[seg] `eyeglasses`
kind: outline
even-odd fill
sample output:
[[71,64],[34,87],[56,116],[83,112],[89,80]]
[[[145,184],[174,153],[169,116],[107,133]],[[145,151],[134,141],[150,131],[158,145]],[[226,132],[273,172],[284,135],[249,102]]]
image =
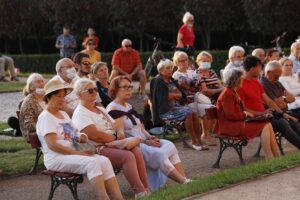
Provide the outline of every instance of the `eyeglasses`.
[[88,43],[88,45],[93,45],[94,47],[95,43]]
[[180,63],[182,63],[188,61],[187,57],[186,59],[183,59],[177,61]]
[[132,46],[133,45],[125,45],[126,48],[128,48]]
[[132,85],[128,85],[126,86],[120,86],[119,88],[125,89],[128,90],[132,90],[133,88],[133,86]]
[[89,94],[93,94],[94,92],[98,92],[98,91],[97,87],[92,88],[88,89],[87,89],[81,92],[85,92],[83,93],[88,92]]
[[82,62],[81,64],[86,66],[90,66],[92,64],[89,62]]

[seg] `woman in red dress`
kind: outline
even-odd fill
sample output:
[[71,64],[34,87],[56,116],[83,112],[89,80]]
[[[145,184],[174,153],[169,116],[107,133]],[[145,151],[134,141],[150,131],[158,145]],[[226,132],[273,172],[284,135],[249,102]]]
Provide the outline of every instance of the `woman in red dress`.
[[216,103],[218,120],[215,128],[215,132],[221,135],[240,137],[244,137],[246,139],[252,139],[260,135],[262,147],[266,158],[269,159],[280,156],[280,152],[278,146],[276,142],[275,135],[271,124],[267,120],[263,122],[248,122],[244,120],[246,119],[255,117],[252,113],[244,110],[243,102],[240,99],[238,95],[237,90],[242,84],[242,78],[243,72],[236,69],[231,69],[224,77],[224,84],[226,87],[220,95]]

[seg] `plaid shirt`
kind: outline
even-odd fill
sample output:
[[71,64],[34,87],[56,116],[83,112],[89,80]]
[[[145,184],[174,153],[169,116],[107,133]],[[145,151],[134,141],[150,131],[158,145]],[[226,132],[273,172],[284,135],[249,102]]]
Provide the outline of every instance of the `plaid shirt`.
[[[56,44],[60,45],[71,46],[76,46],[76,41],[74,36],[72,35],[68,35],[66,36],[62,34],[60,35],[59,35],[56,41]],[[63,58],[71,58],[74,53],[75,48],[61,48],[60,51],[60,57]]]
[[137,66],[142,65],[141,60],[139,54],[136,50],[132,49],[128,52],[124,52],[122,48],[119,48],[114,52],[112,60],[112,64],[113,66],[117,66],[126,72],[130,74]]

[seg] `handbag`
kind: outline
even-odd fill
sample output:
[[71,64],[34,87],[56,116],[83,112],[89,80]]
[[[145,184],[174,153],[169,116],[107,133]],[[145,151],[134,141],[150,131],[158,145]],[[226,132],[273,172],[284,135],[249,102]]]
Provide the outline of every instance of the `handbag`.
[[78,151],[88,151],[92,153],[92,154],[96,154],[96,150],[95,146],[87,142],[85,143],[81,143],[75,140],[73,140],[73,144],[75,149]]
[[195,102],[199,103],[200,104],[212,104],[211,100],[209,99],[211,98],[209,98],[200,92],[197,92],[194,97]]
[[271,114],[265,114],[251,118],[248,118],[244,121],[249,122],[264,122],[268,121],[273,118],[275,117]]
[[140,143],[140,138],[136,137],[128,137],[130,138],[121,139],[123,140],[118,140],[107,143],[104,144],[108,147],[122,149],[130,150],[139,145]]

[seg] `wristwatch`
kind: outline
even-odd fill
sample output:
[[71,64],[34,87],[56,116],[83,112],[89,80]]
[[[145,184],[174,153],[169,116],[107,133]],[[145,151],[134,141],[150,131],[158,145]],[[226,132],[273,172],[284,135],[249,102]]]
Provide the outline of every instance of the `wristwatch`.
[[115,136],[115,140],[117,140],[118,139],[119,131],[116,130],[113,135]]

